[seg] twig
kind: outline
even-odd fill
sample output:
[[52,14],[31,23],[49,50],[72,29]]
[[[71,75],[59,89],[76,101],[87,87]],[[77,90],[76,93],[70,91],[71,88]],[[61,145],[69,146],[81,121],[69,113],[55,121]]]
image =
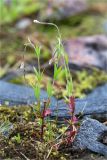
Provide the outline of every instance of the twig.
[[21,152],[19,153],[27,160],[31,160],[27,157],[26,156],[26,155]]

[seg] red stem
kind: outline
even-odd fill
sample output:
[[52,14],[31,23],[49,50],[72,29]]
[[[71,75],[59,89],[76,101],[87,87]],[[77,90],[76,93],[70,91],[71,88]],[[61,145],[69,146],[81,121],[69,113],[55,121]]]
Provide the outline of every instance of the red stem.
[[44,115],[46,107],[46,103],[44,101],[44,106],[41,118],[42,119],[41,132],[41,140],[43,140],[44,132],[44,117],[45,119]]

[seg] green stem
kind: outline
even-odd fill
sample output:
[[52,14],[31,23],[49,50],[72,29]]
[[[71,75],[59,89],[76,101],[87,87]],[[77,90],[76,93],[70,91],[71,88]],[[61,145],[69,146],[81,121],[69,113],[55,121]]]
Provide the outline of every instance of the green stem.
[[58,34],[61,40],[61,35],[59,29],[57,25],[53,23],[41,22],[37,20],[35,20],[32,22],[39,24],[45,25],[49,25],[54,26],[57,30]]
[[38,69],[40,75],[40,59],[38,55]]

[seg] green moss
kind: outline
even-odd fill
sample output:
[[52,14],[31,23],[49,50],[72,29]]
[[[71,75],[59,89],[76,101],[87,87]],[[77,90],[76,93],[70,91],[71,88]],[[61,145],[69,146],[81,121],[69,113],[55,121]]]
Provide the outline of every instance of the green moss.
[[91,72],[85,71],[85,70],[81,72],[77,72],[75,76],[74,77],[74,82],[73,80],[74,84],[74,93],[76,97],[83,97],[87,95],[85,94],[88,94],[98,86],[103,84],[106,83],[107,83],[107,76],[106,72],[95,69],[94,68]]
[[1,24],[11,23],[12,22],[18,19],[22,16],[27,15],[34,13],[35,13],[39,12],[37,11],[43,8],[44,4],[45,3],[42,3],[39,1],[38,0],[35,2],[31,0],[26,0],[20,1],[14,0],[11,2],[10,0],[10,5],[6,5],[6,3],[2,0],[0,0],[0,5],[1,15],[0,13]]
[[[74,73],[72,73],[74,89],[74,93],[76,97],[80,98],[86,96],[88,94],[97,87],[104,84],[105,83],[107,83],[107,76],[106,72],[93,68],[93,70],[89,71],[84,70],[82,71],[77,71]],[[59,80],[57,81],[57,85],[54,86],[54,95],[57,97],[61,98],[61,97],[66,95],[65,84],[66,86],[65,80],[64,82],[65,77],[64,79],[64,75],[62,72],[60,75],[59,73],[59,78],[58,78]],[[35,75],[33,74],[26,74],[26,80],[27,84],[31,85],[32,84],[35,82]],[[25,84],[25,82],[23,78],[23,76],[21,77],[15,78],[10,81],[10,82],[18,84]],[[44,79],[43,79],[41,87],[45,89],[46,89],[47,83],[50,78],[51,81],[51,78],[45,75],[44,74]]]
[[[83,36],[99,34],[104,33],[104,30],[102,26],[103,25],[104,17],[103,19],[104,15],[103,16],[101,15],[94,15],[88,12],[86,13],[82,13],[82,14],[70,17],[61,21],[57,21],[53,22],[56,23],[60,29],[62,36],[62,38],[66,38],[79,36]],[[56,38],[56,34],[55,29],[54,27],[46,26],[40,26],[40,24],[38,28],[38,24],[36,27],[38,31],[44,34],[45,32],[45,35],[49,38],[53,37]]]
[[[61,130],[58,129],[58,127],[52,121],[51,125],[49,120],[49,122],[47,121],[46,125],[50,125],[48,128],[48,126],[46,127],[46,131],[44,136],[44,140],[42,143],[40,140],[40,132],[38,126],[38,120],[33,112],[31,107],[27,106],[26,107],[22,106],[12,107],[1,106],[0,109],[0,154],[0,158],[6,159],[7,158],[17,159],[21,160],[22,158],[24,156],[18,153],[22,153],[31,159],[41,159],[45,160],[48,155],[48,154],[50,151],[49,158],[47,159],[52,160],[57,159],[59,160],[63,158],[65,160],[68,156],[68,154],[59,152],[58,150],[54,149],[51,150],[52,145],[53,145],[56,138],[59,134],[60,133],[61,134],[64,129],[63,130],[63,126]],[[51,135],[51,141],[50,138],[50,133]],[[15,151],[18,150],[18,152]],[[52,131],[52,135],[51,133]]]
[[10,108],[12,107],[0,106],[0,114],[1,112],[0,117],[0,122],[7,121],[7,120],[13,123],[14,121],[14,123],[19,120],[19,122],[21,117],[22,119],[27,121],[27,120],[31,118],[32,114],[32,109],[28,106],[29,107],[25,106],[14,107]]

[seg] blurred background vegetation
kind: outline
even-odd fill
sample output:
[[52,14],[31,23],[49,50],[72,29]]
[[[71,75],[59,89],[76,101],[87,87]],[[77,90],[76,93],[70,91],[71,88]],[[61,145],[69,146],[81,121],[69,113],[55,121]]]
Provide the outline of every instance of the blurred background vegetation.
[[[45,88],[47,79],[51,79],[52,71],[52,67],[49,67],[48,62],[49,58],[51,57],[53,48],[56,40],[57,35],[54,27],[46,26],[41,26],[33,23],[33,19],[37,19],[41,21],[53,22],[53,23],[57,24],[61,32],[63,42],[64,41],[76,38],[83,36],[85,37],[89,36],[98,35],[106,35],[107,31],[107,0],[76,0],[77,2],[76,4],[74,0],[64,0],[60,1],[52,0],[0,0],[0,45],[0,79],[8,81],[15,83],[25,84],[23,77],[23,72],[20,71],[20,66],[24,60],[25,65],[27,84],[31,84],[34,79],[34,76],[32,68],[34,66],[36,66],[36,58],[33,50],[30,46],[25,49],[24,43],[25,45],[28,41],[28,36],[36,46],[36,44],[42,45],[41,61],[41,65],[47,67],[46,73],[44,76],[42,87]],[[101,69],[91,66],[91,69],[87,69],[83,67],[83,68],[79,70],[75,68],[75,69],[71,67],[71,73],[73,77],[74,87],[74,92],[76,97],[82,97],[89,93],[92,89],[98,86],[107,82],[107,75],[105,71]],[[57,89],[57,85],[56,87],[55,92],[60,98],[62,94],[64,94],[65,83],[63,79],[63,74],[59,76],[58,85],[62,88],[61,92]],[[65,5],[69,2],[69,7]],[[24,54],[24,59],[22,58]]]

